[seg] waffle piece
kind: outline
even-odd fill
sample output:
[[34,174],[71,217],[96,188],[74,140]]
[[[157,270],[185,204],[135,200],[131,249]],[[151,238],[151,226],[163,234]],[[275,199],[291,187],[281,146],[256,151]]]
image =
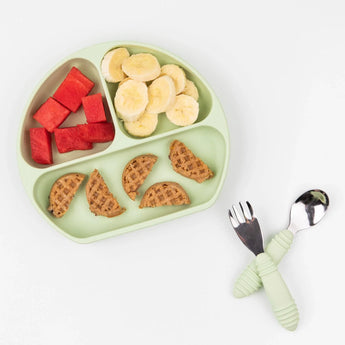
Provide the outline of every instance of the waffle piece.
[[75,194],[85,177],[85,175],[80,173],[71,173],[62,176],[56,180],[51,189],[49,197],[49,205],[48,209],[56,218],[60,218],[66,213]]
[[99,215],[107,217],[114,217],[119,215],[123,213],[126,209],[121,207],[114,196],[109,190],[104,180],[96,168],[91,174],[89,179],[86,185],[86,195],[89,205],[90,210],[96,215]]
[[134,158],[129,162],[124,169],[122,176],[122,184],[125,191],[130,198],[134,200],[139,193],[137,192],[140,187],[144,182],[147,177],[151,171],[154,165],[157,160],[157,156],[150,154],[141,155]]
[[141,201],[139,208],[150,207],[156,207],[168,205],[179,205],[190,204],[190,200],[188,195],[184,189],[178,183],[172,182],[160,182],[153,185],[147,189]]
[[193,179],[199,183],[201,183],[208,179],[213,177],[214,175],[207,165],[199,158],[195,156],[191,150],[186,147],[183,143],[175,139],[170,146],[170,152],[169,157],[171,161],[173,169],[178,173],[188,178]]

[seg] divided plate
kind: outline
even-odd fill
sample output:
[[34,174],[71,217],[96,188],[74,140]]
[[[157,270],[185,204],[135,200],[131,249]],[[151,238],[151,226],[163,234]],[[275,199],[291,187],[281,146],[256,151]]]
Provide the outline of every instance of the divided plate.
[[[225,116],[217,97],[204,79],[188,64],[174,55],[159,48],[134,42],[120,42],[104,43],[86,48],[69,56],[52,69],[33,93],[25,109],[19,131],[17,146],[18,163],[21,177],[25,188],[30,198],[39,211],[50,224],[67,237],[77,242],[84,243],[106,238],[152,225],[203,210],[211,206],[218,196],[225,179],[229,156],[229,136]],[[114,97],[118,84],[107,83],[102,76],[100,67],[103,56],[114,47],[126,47],[131,54],[142,52],[152,53],[162,65],[169,63],[177,64],[185,70],[187,78],[193,81],[198,87],[200,112],[197,121],[192,125],[185,127],[178,127],[169,122],[165,115],[159,115],[158,127],[152,136],[144,138],[135,138],[127,133],[121,120],[117,118],[113,105]],[[33,114],[46,99],[51,96],[70,70],[73,65],[96,84],[90,94],[102,93],[107,119],[114,123],[116,133],[113,142],[94,144],[93,150],[79,151],[59,154],[52,139],[54,164],[46,166],[35,163],[31,157],[29,134],[29,128],[41,126],[33,119]],[[89,209],[85,194],[85,180],[77,192],[67,213],[61,218],[55,218],[47,210],[49,202],[48,197],[52,186],[56,179],[67,173],[78,172],[88,175],[97,168],[102,175],[110,190],[118,200],[119,204],[128,210],[118,217],[108,218],[94,215]],[[176,138],[184,143],[211,168],[215,176],[201,184],[177,174],[172,168],[168,157],[170,144]],[[138,209],[140,199],[146,189],[152,184],[161,181],[177,181],[187,192],[191,201],[190,205]],[[139,190],[140,194],[136,201],[132,201],[123,190],[121,179],[124,166],[134,157],[146,153],[157,155],[158,159],[150,174]],[[62,125],[64,127],[86,122],[81,106],[77,113],[72,113]]]

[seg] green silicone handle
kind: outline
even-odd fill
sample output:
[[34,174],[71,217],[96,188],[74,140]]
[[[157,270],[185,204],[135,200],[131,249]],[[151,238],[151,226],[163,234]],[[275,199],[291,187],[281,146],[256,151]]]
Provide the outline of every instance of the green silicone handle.
[[272,259],[267,253],[262,253],[257,256],[255,261],[257,270],[262,282],[276,318],[282,326],[288,330],[293,331],[297,328],[299,317],[298,309],[290,293],[290,292]]
[[[261,280],[257,272],[256,267],[255,260],[253,260],[242,273],[237,280],[234,287],[233,294],[236,298],[240,298],[248,296],[258,290],[262,285]],[[287,252],[291,245],[293,240],[294,235],[291,231],[287,230],[283,230],[275,236],[266,247],[265,252],[269,254],[276,265],[278,265],[281,260]]]

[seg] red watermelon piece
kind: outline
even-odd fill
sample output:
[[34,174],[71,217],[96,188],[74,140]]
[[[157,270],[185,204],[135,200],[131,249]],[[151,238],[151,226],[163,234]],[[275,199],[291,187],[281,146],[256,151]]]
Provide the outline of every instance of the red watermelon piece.
[[82,102],[84,110],[87,120],[88,123],[91,123],[106,122],[106,117],[102,99],[102,97],[101,93],[97,93],[97,94],[87,96],[82,98]]
[[65,128],[58,128],[54,130],[55,140],[58,151],[61,153],[69,152],[75,150],[85,150],[92,149],[93,144],[82,139],[79,134],[79,129],[76,127],[67,127]]
[[44,102],[35,114],[34,114],[33,118],[36,120],[44,127],[50,132],[53,132],[55,128],[59,127],[66,118],[70,113],[70,110],[66,108],[54,99],[50,97],[45,103]]
[[88,88],[89,88],[91,92],[92,87],[93,89],[94,83],[83,74],[81,73],[79,69],[73,66],[70,71],[69,74],[73,77],[77,79]]
[[99,143],[111,141],[113,140],[115,135],[115,131],[114,127],[112,123],[94,123],[90,124],[85,124],[76,126],[78,127],[80,137],[86,141],[95,143]]
[[94,85],[94,83],[81,73],[77,68],[73,67],[64,80],[55,92],[53,98],[69,109],[73,112],[77,111],[81,104],[81,99],[87,95],[91,90]]
[[30,139],[31,151],[32,159],[36,162],[40,164],[52,164],[53,162],[52,156],[51,139],[51,135],[45,128],[41,127],[42,128],[30,128]]

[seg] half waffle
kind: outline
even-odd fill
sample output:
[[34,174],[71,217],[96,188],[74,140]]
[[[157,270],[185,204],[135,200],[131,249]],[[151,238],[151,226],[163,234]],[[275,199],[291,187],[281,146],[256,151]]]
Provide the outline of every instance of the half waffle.
[[150,207],[156,207],[168,205],[179,205],[190,204],[190,200],[188,195],[184,189],[178,183],[172,182],[160,182],[153,185],[147,189],[141,201],[139,208]]
[[124,169],[122,176],[122,184],[125,191],[130,198],[134,200],[139,193],[137,192],[140,187],[144,182],[147,177],[151,171],[154,165],[157,160],[157,156],[150,154],[141,155],[134,158],[129,162]]
[[81,184],[85,177],[85,175],[80,173],[71,173],[62,176],[56,180],[51,189],[49,197],[49,205],[48,210],[57,218],[62,217],[67,211],[74,196]]
[[210,178],[214,176],[213,172],[209,168],[201,159],[195,156],[191,150],[186,147],[183,143],[175,139],[170,146],[170,152],[169,157],[171,161],[173,169],[178,173],[188,178],[193,179],[199,183],[201,183]]
[[114,217],[119,215],[123,213],[126,209],[121,207],[114,196],[109,190],[104,180],[96,168],[91,174],[89,179],[86,185],[86,195],[89,205],[90,210],[96,215],[99,215],[107,217]]

